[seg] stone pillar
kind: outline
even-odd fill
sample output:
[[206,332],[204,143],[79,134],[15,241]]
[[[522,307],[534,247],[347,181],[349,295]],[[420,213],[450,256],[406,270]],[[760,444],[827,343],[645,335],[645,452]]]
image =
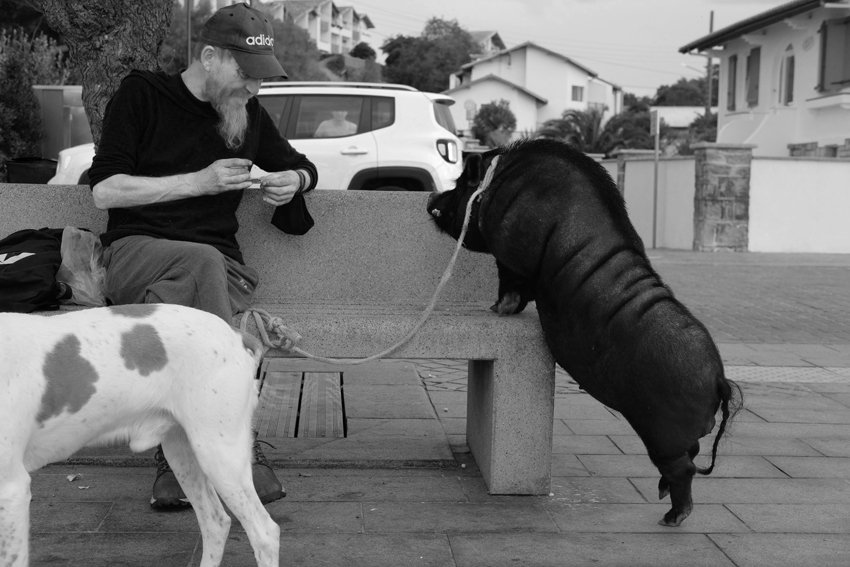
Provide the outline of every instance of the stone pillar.
[[695,158],[694,237],[693,250],[698,251],[748,251],[749,196],[750,176],[753,144],[700,143],[694,145]]

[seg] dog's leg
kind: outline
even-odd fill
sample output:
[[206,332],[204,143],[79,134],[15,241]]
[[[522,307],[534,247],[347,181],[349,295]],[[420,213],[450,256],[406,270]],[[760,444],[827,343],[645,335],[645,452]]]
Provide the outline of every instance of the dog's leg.
[[6,455],[0,454],[0,566],[7,567],[27,567],[29,563],[29,533],[30,521],[29,508],[31,496],[30,487],[30,477],[23,466],[20,455],[15,460],[8,452]]
[[176,424],[162,440],[163,451],[177,479],[195,511],[201,533],[203,546],[200,567],[216,567],[220,565],[229,531],[231,522],[211,484],[199,464],[182,428]]
[[279,549],[280,529],[263,506],[254,488],[251,469],[251,432],[247,426],[240,431],[216,432],[216,438],[219,442],[215,444],[201,443],[192,443],[195,456],[220,497],[239,521],[246,532],[251,543],[257,563],[259,567],[279,567]]

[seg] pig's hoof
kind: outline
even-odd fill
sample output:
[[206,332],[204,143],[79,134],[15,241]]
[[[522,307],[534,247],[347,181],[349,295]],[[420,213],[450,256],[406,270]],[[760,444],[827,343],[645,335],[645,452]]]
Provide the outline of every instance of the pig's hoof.
[[678,511],[674,508],[667,512],[662,519],[657,524],[667,527],[677,527],[690,515],[690,510],[682,510]]
[[520,307],[522,303],[521,295],[517,292],[506,292],[491,308],[491,310],[501,315],[509,315],[518,313],[522,310]]

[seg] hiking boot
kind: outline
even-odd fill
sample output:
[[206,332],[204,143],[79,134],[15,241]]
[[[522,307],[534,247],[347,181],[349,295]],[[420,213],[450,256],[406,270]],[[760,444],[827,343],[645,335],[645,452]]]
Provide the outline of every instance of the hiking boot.
[[252,466],[252,474],[254,486],[258,496],[263,504],[267,504],[285,497],[286,493],[265,456],[260,447],[260,442],[273,447],[271,444],[257,439],[257,432],[254,432],[255,438],[253,447],[254,459]]
[[162,510],[173,510],[186,509],[191,505],[188,499],[185,495],[174,474],[163,453],[161,446],[158,446],[154,456],[154,458],[157,468],[157,475],[153,487],[152,496],[150,502],[151,508]]
[[[154,458],[157,468],[157,475],[153,488],[153,494],[150,501],[151,508],[161,510],[176,510],[188,508],[191,504],[185,495],[163,453],[161,446],[158,446]],[[286,494],[260,447],[260,443],[270,444],[264,441],[256,440],[256,431],[253,449],[254,462],[252,466],[252,476],[255,489],[262,503],[267,504],[283,498]]]

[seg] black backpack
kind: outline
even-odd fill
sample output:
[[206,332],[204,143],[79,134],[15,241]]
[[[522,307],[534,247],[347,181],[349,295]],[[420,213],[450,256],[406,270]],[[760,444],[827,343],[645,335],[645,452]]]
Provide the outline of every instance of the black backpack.
[[63,229],[42,228],[20,230],[0,240],[0,312],[16,312],[27,313],[39,310],[49,310],[58,309],[60,299],[66,292],[65,286],[56,281],[56,275],[61,263],[61,246]]

